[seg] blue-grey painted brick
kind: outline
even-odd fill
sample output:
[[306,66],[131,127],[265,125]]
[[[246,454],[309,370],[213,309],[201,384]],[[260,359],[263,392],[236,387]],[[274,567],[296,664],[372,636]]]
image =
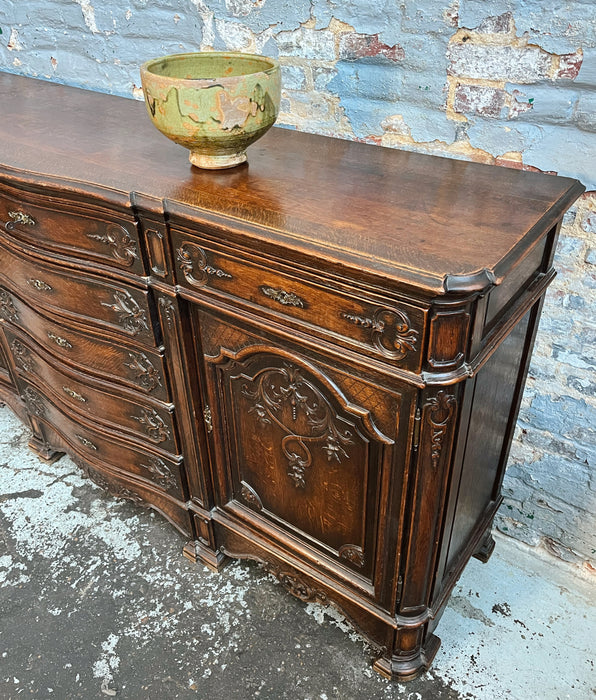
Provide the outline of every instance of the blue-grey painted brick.
[[587,154],[596,154],[596,134],[577,130],[568,125],[553,125],[542,129],[542,137],[522,144],[525,161],[543,170],[552,170],[556,172],[580,179],[589,191],[596,189],[596,169],[587,165],[586,158]]
[[543,129],[536,124],[489,119],[483,119],[478,116],[470,117],[470,125],[468,129],[468,134],[471,145],[497,156],[509,151],[526,151],[528,144],[536,141],[540,142],[543,136]]
[[[248,14],[233,14],[228,12],[226,0],[205,0],[205,4],[213,11],[216,17],[236,18],[255,32],[262,32],[270,26],[276,26],[276,31],[289,30],[294,30],[309,19],[311,11],[310,3],[299,0],[279,0],[257,4],[253,2],[245,2],[246,7],[253,6]],[[190,2],[186,0],[192,6]]]
[[417,34],[428,37],[430,35],[442,35],[446,36],[448,41],[449,36],[453,34],[454,28],[446,17],[445,12],[449,5],[443,0],[425,0],[423,3],[418,0],[406,0],[402,2],[403,8],[403,16],[401,27],[404,32]]
[[499,15],[509,11],[514,15],[517,35],[520,36],[527,32],[533,42],[538,44],[551,53],[571,53],[581,44],[592,46],[596,45],[596,23],[588,19],[593,11],[593,0],[575,0],[566,4],[563,12],[560,0],[490,0],[460,0],[459,7],[460,26],[471,28],[477,27],[488,15]]
[[405,121],[409,125],[412,138],[416,141],[426,143],[437,140],[449,143],[455,141],[455,134],[457,126],[454,122],[445,120],[441,118],[442,111],[437,107],[426,107],[420,99],[419,103],[415,102],[404,102],[397,105],[395,111],[403,116]]
[[579,88],[583,88],[596,89],[596,48],[584,46],[582,46],[583,52],[583,61],[578,75],[574,82]]
[[337,74],[326,86],[329,91],[342,96],[348,96],[352,100],[369,100],[395,102],[399,99],[404,76],[400,67],[393,64],[368,63],[364,61],[356,61],[354,62],[338,62],[336,66]]
[[531,108],[515,117],[516,120],[548,124],[553,123],[567,123],[573,116],[580,97],[580,92],[570,80],[563,83],[556,83],[550,82],[536,83],[529,85],[507,84],[506,89],[511,95],[515,91],[522,93],[516,100],[527,103],[531,100]]
[[314,87],[317,90],[326,90],[329,82],[334,78],[337,73],[337,69],[335,67],[323,66],[312,66],[312,72]]
[[293,66],[282,66],[282,83],[285,89],[294,90],[303,90],[306,84],[306,77],[304,71],[301,67]]
[[573,116],[573,120],[581,130],[596,132],[596,92],[582,94],[580,97],[575,112]]

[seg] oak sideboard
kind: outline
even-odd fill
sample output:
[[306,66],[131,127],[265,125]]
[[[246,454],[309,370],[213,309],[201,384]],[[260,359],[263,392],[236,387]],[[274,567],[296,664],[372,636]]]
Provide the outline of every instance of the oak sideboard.
[[584,188],[575,180],[412,153],[275,128],[248,150],[249,164],[222,171],[199,171],[188,164],[187,153],[154,130],[140,102],[7,74],[0,75],[0,398],[32,428],[31,447],[47,460],[67,452],[90,478],[111,493],[157,509],[188,539],[184,554],[217,570],[231,558],[253,558],[301,600],[335,605],[379,652],[374,668],[386,677],[408,680],[428,667],[440,643],[434,632],[453,587],[471,555],[487,560],[494,545],[491,530],[545,291],[553,277],[552,259],[561,217]]

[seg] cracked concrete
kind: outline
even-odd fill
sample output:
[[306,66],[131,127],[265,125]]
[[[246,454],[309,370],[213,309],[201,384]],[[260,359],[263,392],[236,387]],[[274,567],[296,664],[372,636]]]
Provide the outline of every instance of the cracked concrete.
[[219,576],[182,558],[182,542],[174,530],[157,515],[134,504],[108,496],[84,478],[68,457],[48,466],[27,449],[28,431],[5,407],[0,409],[0,697],[10,700],[22,697],[65,699],[119,697],[131,699],[200,698],[340,699],[470,700],[589,698],[595,693],[592,644],[596,631],[593,591],[588,584],[502,536],[488,565],[473,560],[460,580],[437,631],[443,642],[430,674],[407,685],[387,682],[371,670],[372,651],[336,611],[296,600],[258,566],[248,562],[233,563]]

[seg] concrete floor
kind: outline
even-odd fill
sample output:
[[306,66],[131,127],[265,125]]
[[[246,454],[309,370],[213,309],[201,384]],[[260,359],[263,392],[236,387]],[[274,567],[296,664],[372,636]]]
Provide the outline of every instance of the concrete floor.
[[48,466],[27,449],[28,432],[7,408],[0,408],[0,699],[28,697],[65,700],[114,697],[163,700],[168,698],[343,700],[406,698],[410,700],[475,699],[582,699],[595,698],[594,645],[596,626],[594,591],[586,582],[572,578],[553,561],[545,561],[511,541],[500,537],[493,557],[486,566],[472,559],[454,593],[437,631],[443,642],[430,673],[407,684],[390,683],[371,671],[372,652],[334,610],[304,604],[288,595],[276,581],[252,563],[234,563],[217,576],[181,557],[182,540],[160,516],[126,501],[113,499],[85,479],[67,457]]

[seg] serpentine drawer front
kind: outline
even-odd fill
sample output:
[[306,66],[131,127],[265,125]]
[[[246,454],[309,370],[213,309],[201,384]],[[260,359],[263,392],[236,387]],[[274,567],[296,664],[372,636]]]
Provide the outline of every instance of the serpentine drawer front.
[[[186,536],[184,555],[217,571],[232,557],[255,559],[301,600],[337,606],[378,651],[374,669],[390,679],[410,680],[429,667],[440,643],[434,632],[455,583],[471,555],[487,561],[494,545],[491,530],[545,291],[554,275],[552,260],[561,218],[583,189],[578,181],[399,151],[273,128],[265,135],[247,165],[216,172],[193,169],[178,148],[155,132],[139,102],[0,73],[0,397],[32,428],[31,447],[47,460],[67,452],[90,478],[110,493],[156,509]],[[55,123],[64,124],[48,144],[47,133]]]
[[0,183],[0,222],[4,229],[14,237],[42,248],[80,257],[96,259],[103,264],[142,274],[143,267],[135,221],[131,213],[126,216],[90,201],[83,205],[70,201],[57,193],[51,196],[28,192]]
[[423,309],[401,301],[395,303],[385,300],[372,301],[359,298],[356,290],[348,290],[341,293],[301,280],[298,272],[282,274],[277,270],[265,267],[262,258],[249,262],[214,250],[205,244],[201,245],[174,230],[172,236],[177,262],[177,282],[198,294],[228,296],[238,301],[244,301],[259,307],[273,316],[284,317],[290,322],[297,322],[310,332],[393,362],[397,365],[415,371],[420,369],[421,348],[424,343],[425,314]]

